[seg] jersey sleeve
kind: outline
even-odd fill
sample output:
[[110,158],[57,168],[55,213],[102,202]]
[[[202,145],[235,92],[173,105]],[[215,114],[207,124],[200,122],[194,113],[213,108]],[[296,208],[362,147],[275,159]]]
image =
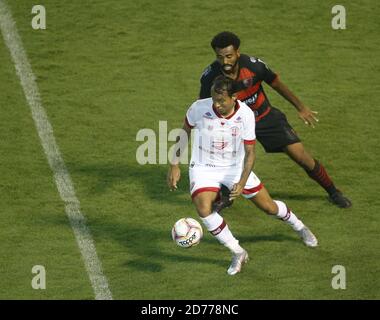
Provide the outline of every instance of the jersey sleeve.
[[214,76],[213,65],[209,65],[203,72],[200,79],[200,88],[199,99],[203,99],[211,97],[211,92],[212,82],[214,78]]
[[255,127],[255,117],[253,112],[247,107],[243,120],[244,127],[243,129],[242,138],[244,142],[244,144],[255,144],[256,140]]
[[196,124],[197,119],[197,115],[195,103],[193,103],[188,110],[185,117],[185,121],[187,125],[191,128],[194,128]]
[[215,78],[219,75],[218,70],[217,64],[218,63],[214,62],[213,63],[209,65],[206,69],[204,69],[200,79],[201,87],[200,91],[199,92],[199,99],[203,99],[210,98],[211,96],[211,90],[212,84]]
[[201,79],[201,84],[200,88],[199,99],[203,99],[211,97],[211,85],[210,85]]
[[255,72],[260,79],[260,80],[264,81],[268,84],[270,84],[279,76],[274,72],[267,66],[265,62],[258,58],[255,58],[251,57],[251,60],[254,66]]

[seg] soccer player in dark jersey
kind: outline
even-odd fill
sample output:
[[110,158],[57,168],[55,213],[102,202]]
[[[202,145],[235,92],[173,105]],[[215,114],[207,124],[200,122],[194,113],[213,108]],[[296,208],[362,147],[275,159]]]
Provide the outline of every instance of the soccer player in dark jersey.
[[[318,112],[312,111],[301,102],[262,60],[240,53],[240,40],[237,35],[226,31],[218,34],[212,39],[211,45],[216,55],[216,60],[204,70],[201,79],[200,99],[211,97],[211,87],[214,79],[222,74],[235,80],[237,84],[236,89],[237,98],[247,104],[254,111],[256,118],[256,137],[268,153],[283,152],[305,170],[309,177],[316,181],[328,193],[330,201],[339,207],[344,208],[351,207],[351,202],[334,184],[323,165],[306,151],[301,141],[287,120],[285,114],[271,105],[262,87],[262,80],[266,83],[293,105],[297,109],[299,117],[304,123],[313,127],[318,120],[316,116]],[[224,206],[229,206],[228,196],[222,194],[221,201],[215,205],[221,210]]]

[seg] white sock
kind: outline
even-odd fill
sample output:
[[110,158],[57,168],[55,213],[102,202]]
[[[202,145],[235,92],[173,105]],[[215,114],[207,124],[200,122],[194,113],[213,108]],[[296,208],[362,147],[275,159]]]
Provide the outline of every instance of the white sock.
[[278,210],[277,217],[282,220],[288,224],[296,231],[297,231],[301,230],[304,226],[303,222],[299,219],[297,217],[286,205],[284,202],[276,200],[274,200],[274,201],[278,207]]
[[215,237],[220,243],[229,248],[232,253],[240,253],[245,250],[239,245],[239,241],[234,237],[225,221],[222,216],[221,216],[216,212],[214,212],[205,218],[201,218],[202,222],[210,233],[215,236]]

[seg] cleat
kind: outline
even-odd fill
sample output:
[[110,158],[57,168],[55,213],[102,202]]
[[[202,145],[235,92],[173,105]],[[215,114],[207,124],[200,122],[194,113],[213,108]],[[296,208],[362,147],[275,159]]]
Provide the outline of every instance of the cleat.
[[314,234],[305,226],[301,229],[302,230],[297,231],[306,246],[310,247],[314,247],[318,246],[318,241]]
[[231,264],[227,271],[228,274],[230,275],[234,275],[241,271],[243,264],[247,263],[249,259],[247,251],[244,250],[242,253],[238,254],[234,254],[232,260]]
[[333,194],[329,196],[329,201],[341,208],[348,208],[352,206],[352,202],[346,197],[343,195],[341,191],[338,191]]
[[233,204],[233,200],[229,200],[230,191],[229,188],[222,184],[221,185],[221,189],[219,192],[219,199],[214,202],[212,208],[212,210],[217,212],[220,213],[223,209],[228,208]]

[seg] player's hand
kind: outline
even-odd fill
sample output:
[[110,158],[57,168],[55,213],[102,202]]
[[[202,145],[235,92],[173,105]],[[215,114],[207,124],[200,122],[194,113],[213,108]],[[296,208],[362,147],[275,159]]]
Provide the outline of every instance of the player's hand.
[[244,186],[240,185],[242,184],[236,183],[233,187],[230,193],[230,195],[229,200],[231,201],[235,199],[239,196],[240,196],[243,190]]
[[311,126],[312,128],[316,127],[313,125],[320,121],[316,118],[316,116],[318,113],[318,112],[310,110],[309,108],[305,107],[300,111],[299,110],[298,115],[301,120],[307,125]]
[[169,187],[170,191],[176,190],[177,188],[177,183],[180,179],[180,169],[178,165],[170,165],[167,176],[167,183]]

